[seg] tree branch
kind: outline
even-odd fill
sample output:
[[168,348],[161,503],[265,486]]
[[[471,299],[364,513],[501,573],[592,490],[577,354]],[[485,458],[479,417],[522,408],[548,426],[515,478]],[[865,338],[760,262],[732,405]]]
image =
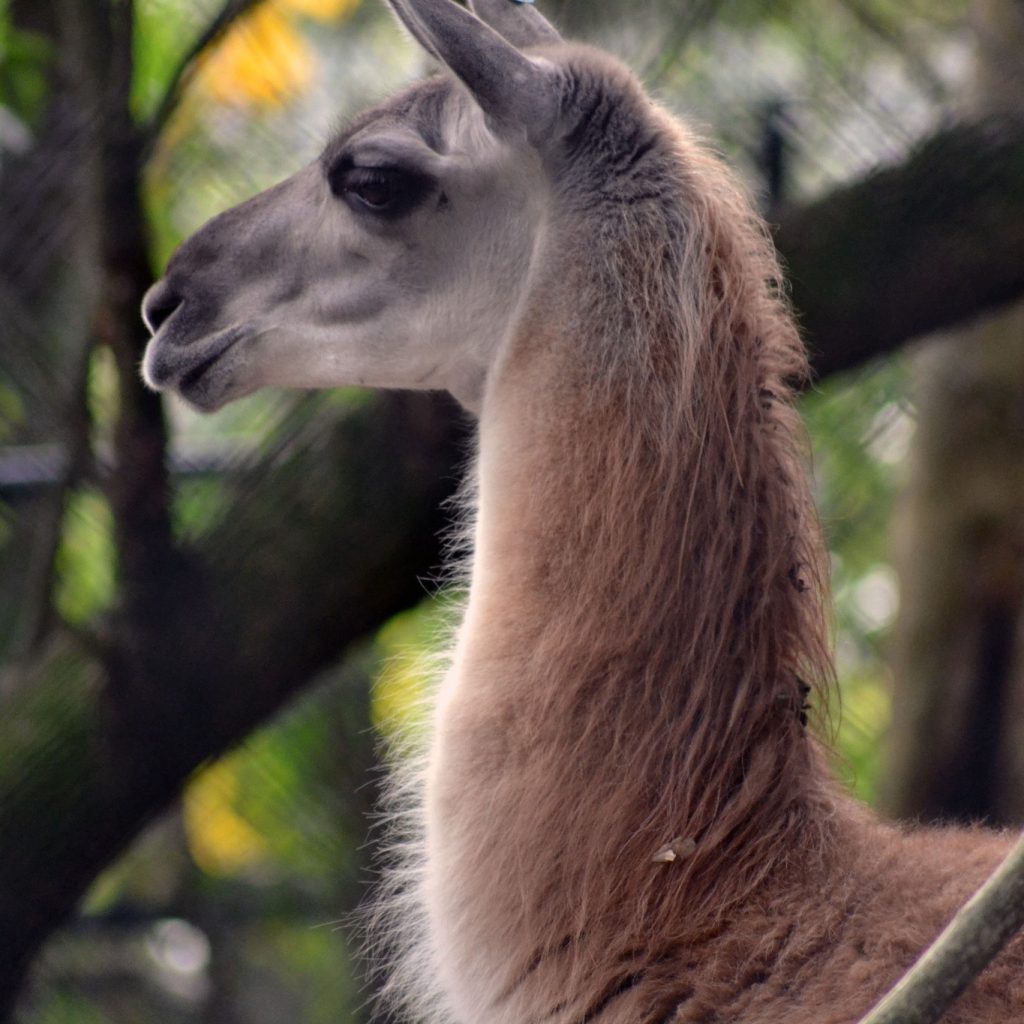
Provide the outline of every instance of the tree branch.
[[786,263],[793,298],[819,377],[845,370],[911,340],[948,327],[1024,296],[1024,118],[1005,118],[950,127],[923,143],[903,164],[876,173],[804,207],[783,212],[775,241]]
[[861,1024],[934,1024],[1024,924],[1024,837],[1022,837],[998,869],[964,907],[914,966],[872,1012],[862,1019]]
[[94,877],[124,850],[140,829],[172,801],[191,772],[245,737],[384,621],[423,599],[423,584],[440,566],[445,501],[455,486],[464,429],[450,405],[427,396],[376,395],[335,423],[319,419],[295,450],[239,480],[237,501],[222,526],[205,536],[191,558],[199,573],[165,581],[163,629],[134,667],[144,679],[125,679],[128,666],[124,649],[114,648],[104,663],[66,638],[54,640],[38,662],[24,667],[0,723],[0,950],[0,1021],[5,1019],[36,950],[69,916]]
[[88,404],[88,375],[95,339],[88,338],[78,354],[67,395],[62,403],[66,409],[63,449],[66,453],[55,488],[40,497],[35,536],[35,545],[20,595],[20,614],[8,654],[14,659],[31,655],[43,643],[53,624],[54,616],[53,596],[56,563],[64,522],[66,500],[71,491],[86,475],[92,463],[91,420]]

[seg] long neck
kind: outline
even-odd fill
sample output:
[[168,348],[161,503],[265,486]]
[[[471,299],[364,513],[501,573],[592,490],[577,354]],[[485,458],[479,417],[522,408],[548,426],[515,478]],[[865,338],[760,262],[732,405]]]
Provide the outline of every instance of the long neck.
[[[659,293],[641,246],[595,261],[551,285],[528,318],[492,385],[481,423],[479,523],[462,667],[517,724],[524,750],[581,818],[589,805],[598,835],[608,825],[592,871],[606,873],[629,861],[654,889],[662,883],[649,864],[660,847],[682,838],[672,878],[685,883],[691,910],[741,897],[773,862],[768,853],[804,815],[817,781],[816,753],[804,730],[806,687],[829,673],[821,603],[821,554],[786,377],[799,369],[802,356],[788,319],[766,290],[757,265],[737,280],[731,260],[748,258],[749,237],[696,237],[690,224],[685,258],[697,313],[683,324],[671,299],[679,274]],[[624,303],[634,275],[644,281],[643,303]],[[731,887],[720,879],[723,857],[728,857]],[[566,811],[551,803],[552,822]]]
[[[481,418],[478,504],[470,597],[451,674],[442,693],[428,782],[428,858],[438,920],[458,923],[459,972],[479,975],[507,961],[507,992],[542,991],[547,964],[553,985],[566,958],[581,975],[629,961],[640,948],[648,959],[712,933],[761,886],[790,883],[793,862],[806,870],[827,858],[831,793],[802,712],[806,684],[818,685],[830,675],[821,600],[822,557],[787,380],[801,371],[803,356],[791,322],[765,283],[775,263],[756,228],[711,212],[698,218],[689,204],[682,224],[656,210],[645,221],[632,209],[619,242],[605,220],[596,238],[556,233],[547,260],[567,273],[539,271],[532,304],[489,383]],[[562,259],[585,251],[591,260]]]

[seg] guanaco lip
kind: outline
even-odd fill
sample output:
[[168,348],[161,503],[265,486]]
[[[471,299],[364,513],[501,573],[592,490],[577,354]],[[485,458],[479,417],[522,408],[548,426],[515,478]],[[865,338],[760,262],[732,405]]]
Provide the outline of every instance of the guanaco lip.
[[209,335],[187,341],[173,337],[175,312],[160,328],[149,344],[144,362],[143,373],[148,384],[155,389],[177,391],[187,398],[190,392],[194,392],[209,372],[226,353],[245,337],[248,331],[248,325],[233,325]]

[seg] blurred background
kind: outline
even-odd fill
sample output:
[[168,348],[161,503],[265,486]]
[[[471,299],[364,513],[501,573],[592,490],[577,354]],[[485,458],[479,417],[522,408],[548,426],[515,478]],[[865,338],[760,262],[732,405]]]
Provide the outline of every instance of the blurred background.
[[[378,0],[8,0],[0,1],[0,1020],[29,1024],[280,1024],[369,1020],[362,968],[353,954],[350,917],[375,869],[366,838],[379,779],[378,744],[415,731],[424,665],[453,603],[439,582],[446,498],[456,488],[472,429],[459,409],[440,396],[263,393],[205,419],[145,392],[136,372],[145,338],[137,305],[174,246],[206,219],[311,160],[337,124],[427,68]],[[746,178],[775,231],[819,379],[802,404],[813,440],[817,493],[832,552],[841,712],[836,714],[837,772],[887,815],[1016,823],[1024,821],[1024,346],[1024,132],[1024,3],[1012,0],[547,0],[542,9],[568,34],[601,44],[627,59],[665,104],[695,120]]]

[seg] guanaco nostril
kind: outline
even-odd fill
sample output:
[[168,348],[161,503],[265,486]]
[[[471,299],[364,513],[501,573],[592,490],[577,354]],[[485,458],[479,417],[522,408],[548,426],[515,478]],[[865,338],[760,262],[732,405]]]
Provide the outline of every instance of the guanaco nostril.
[[165,281],[161,280],[151,287],[144,298],[142,308],[142,314],[144,321],[152,334],[156,334],[159,329],[179,307],[183,300]]

